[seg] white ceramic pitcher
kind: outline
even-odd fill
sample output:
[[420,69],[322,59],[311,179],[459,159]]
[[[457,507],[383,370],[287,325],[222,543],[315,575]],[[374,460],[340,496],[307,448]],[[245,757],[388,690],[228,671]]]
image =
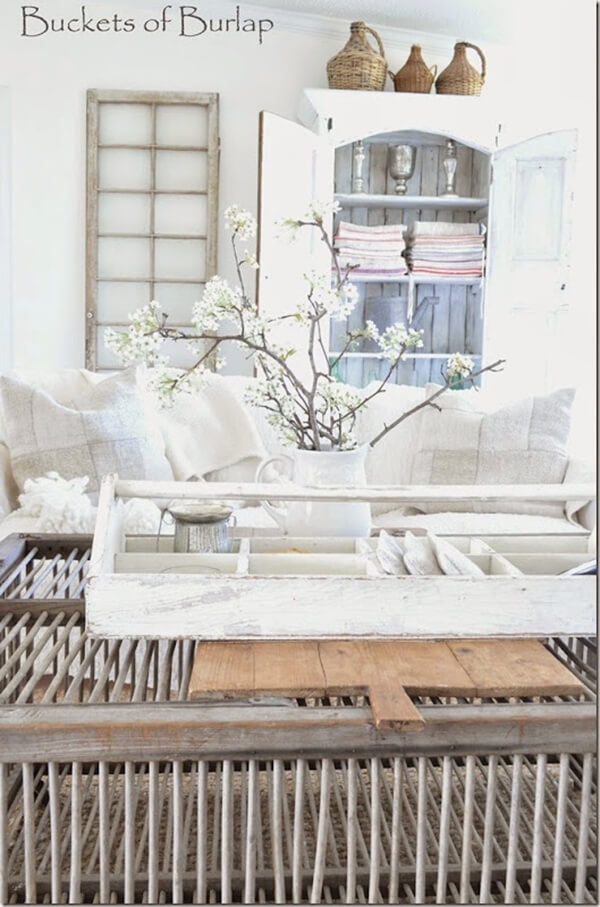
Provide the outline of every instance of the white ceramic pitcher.
[[[287,535],[300,537],[335,536],[365,537],[370,534],[371,524],[370,507],[368,503],[324,502],[299,501],[273,505],[265,501],[261,504]],[[366,485],[365,461],[370,447],[366,445],[350,451],[316,451],[294,450],[291,456],[285,455],[273,456],[263,461],[257,469],[255,481],[260,483],[266,469],[270,464],[279,462],[284,464],[288,478],[300,486],[317,486],[340,485],[351,487]]]

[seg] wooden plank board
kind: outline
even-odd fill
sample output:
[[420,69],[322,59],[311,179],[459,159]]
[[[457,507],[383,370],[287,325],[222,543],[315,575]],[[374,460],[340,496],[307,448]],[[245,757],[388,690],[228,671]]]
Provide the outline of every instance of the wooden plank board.
[[[577,678],[536,640],[475,640],[469,643],[448,641],[428,642],[330,640],[326,641],[286,642],[263,641],[251,643],[226,642],[197,644],[188,697],[194,699],[212,695],[252,697],[273,694],[296,697],[368,693],[376,728],[418,730],[423,728],[423,719],[407,694],[470,697],[560,695],[580,695],[583,689]],[[254,671],[247,669],[251,661]]]
[[568,695],[579,696],[583,688],[573,674],[538,641],[530,640],[515,640],[509,644],[498,640],[479,640],[475,642],[448,641],[448,647],[470,676],[477,689],[476,695],[482,697],[505,697],[525,695],[523,690],[529,691],[526,695],[535,696]]
[[237,639],[405,638],[410,639],[479,638],[483,637],[542,638],[554,635],[594,635],[596,631],[595,581],[593,577],[493,576],[482,578],[438,576],[425,577],[255,576],[210,576],[146,574],[93,576],[85,588],[87,630],[102,637]]
[[232,695],[254,688],[255,683],[254,668],[254,651],[251,643],[237,643],[235,647],[219,642],[211,642],[203,643],[201,652],[197,649],[191,680],[191,685],[198,685],[207,693],[211,693],[217,690],[225,689]]

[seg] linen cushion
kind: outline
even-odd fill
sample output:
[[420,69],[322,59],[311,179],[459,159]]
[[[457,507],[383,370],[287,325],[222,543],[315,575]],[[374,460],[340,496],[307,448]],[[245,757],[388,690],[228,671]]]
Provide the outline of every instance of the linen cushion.
[[155,442],[153,427],[148,423],[146,407],[138,392],[135,369],[129,369],[91,386],[68,402],[58,403],[50,394],[33,384],[7,376],[0,377],[0,403],[15,483],[22,492],[26,478],[37,478],[53,470],[66,479],[89,476],[89,494],[97,494],[102,476],[108,473],[118,473],[121,478],[157,480],[170,480],[174,477],[169,463]]
[[[484,412],[478,405],[474,391],[450,391],[436,400],[439,408],[427,407],[421,421],[418,449],[414,459],[411,479],[413,484],[472,485],[562,483],[568,463],[567,446],[570,424],[570,412],[575,390],[561,389],[543,397],[531,397],[492,412]],[[564,516],[564,505],[559,502],[508,501],[487,503],[453,503],[418,505],[423,513],[458,511],[528,513],[551,516]],[[425,392],[428,397],[438,389],[438,385],[428,385]]]
[[[378,485],[410,485],[413,462],[418,443],[419,433],[423,410],[410,416],[393,429],[379,442],[370,451],[365,464],[367,483]],[[425,389],[421,387],[388,384],[383,393],[373,398],[365,408],[358,412],[356,431],[359,444],[369,443],[388,424],[423,401],[425,396]],[[395,504],[372,504],[372,514],[376,516],[398,508]],[[365,393],[373,392],[378,385],[374,382],[365,387]]]

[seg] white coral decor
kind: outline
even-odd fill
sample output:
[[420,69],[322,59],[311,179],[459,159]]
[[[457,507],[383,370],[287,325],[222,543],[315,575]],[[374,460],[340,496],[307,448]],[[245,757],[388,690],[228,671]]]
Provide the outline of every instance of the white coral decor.
[[88,476],[66,480],[55,472],[49,472],[43,477],[25,480],[24,491],[19,497],[19,502],[23,515],[37,518],[36,530],[41,532],[74,533],[92,533],[94,528],[96,511],[85,491],[89,482]]
[[[37,518],[35,530],[41,532],[92,534],[94,530],[97,510],[85,492],[89,482],[88,476],[66,480],[55,472],[49,472],[45,476],[26,480],[24,484],[24,492],[18,497],[22,515]],[[158,533],[160,525],[160,509],[152,501],[133,498],[126,502],[123,509],[123,525],[125,534],[136,535],[148,534],[153,535]]]

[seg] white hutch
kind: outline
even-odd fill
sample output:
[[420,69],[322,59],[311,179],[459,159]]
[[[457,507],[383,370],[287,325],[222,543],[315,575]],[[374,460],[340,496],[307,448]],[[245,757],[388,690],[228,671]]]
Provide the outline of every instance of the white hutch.
[[[422,385],[439,377],[440,366],[451,351],[471,354],[476,362],[507,358],[507,369],[523,370],[539,342],[549,351],[558,338],[561,314],[566,308],[577,131],[570,129],[536,135],[512,145],[503,139],[508,129],[483,98],[383,92],[357,92],[314,89],[303,92],[298,111],[299,124],[268,113],[261,114],[259,201],[259,260],[259,299],[263,312],[279,316],[303,294],[302,273],[310,268],[329,269],[327,251],[310,235],[291,245],[275,235],[273,221],[303,213],[309,200],[336,197],[342,205],[342,218],[364,224],[402,223],[409,226],[414,220],[481,221],[487,225],[484,278],[415,278],[420,315],[426,345],[398,368],[396,381]],[[353,328],[369,317],[381,328],[392,321],[405,320],[408,277],[388,283],[364,278],[360,286],[361,301],[352,317]],[[404,196],[396,196],[387,169],[387,147],[400,142],[417,146],[416,166]],[[340,378],[361,386],[378,377],[381,362],[367,345],[344,358]],[[444,198],[443,145],[451,138],[457,146],[456,198]],[[364,192],[352,193],[353,149],[360,140],[364,146]],[[332,324],[328,348],[334,354],[340,328]],[[544,387],[543,362],[539,360],[538,388]]]

